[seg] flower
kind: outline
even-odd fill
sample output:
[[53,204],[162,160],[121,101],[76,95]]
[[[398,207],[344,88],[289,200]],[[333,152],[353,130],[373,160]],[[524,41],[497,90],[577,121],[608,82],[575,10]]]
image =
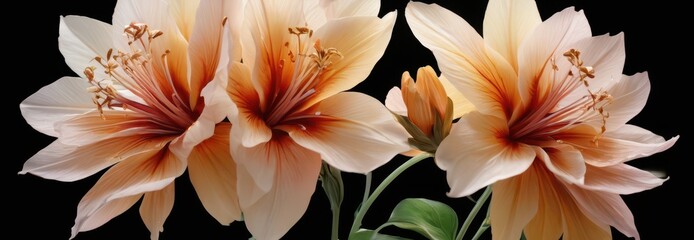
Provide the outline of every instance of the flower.
[[230,123],[221,122],[228,114],[231,103],[225,95],[225,84],[214,78],[226,79],[228,31],[227,11],[241,6],[228,6],[237,3],[217,1],[131,1],[117,2],[112,25],[85,17],[69,16],[61,18],[60,27],[59,47],[68,65],[82,77],[64,77],[41,89],[21,103],[20,109],[27,122],[38,131],[59,138],[27,161],[20,174],[30,173],[44,178],[62,181],[75,181],[109,168],[79,203],[72,235],[96,228],[128,209],[141,198],[140,214],[153,239],[157,239],[165,220],[172,209],[174,200],[174,180],[188,168],[191,181],[205,208],[223,225],[241,218],[235,187],[235,166],[228,149]]
[[231,153],[238,166],[238,183],[239,199],[246,226],[256,239],[279,239],[303,216],[316,185],[322,160],[343,171],[365,173],[385,163],[396,154],[407,150],[406,134],[383,105],[377,100],[362,93],[344,92],[365,79],[384,52],[390,38],[396,15],[392,12],[381,18],[376,16],[381,5],[376,1],[297,1],[276,0],[272,1],[250,1],[244,15],[246,19],[244,27],[252,34],[243,37],[243,63],[237,62],[231,66],[228,93],[238,110],[230,118],[234,127],[231,132]]
[[393,112],[400,123],[410,134],[409,143],[417,148],[404,154],[410,156],[418,155],[422,151],[434,153],[439,144],[449,133],[453,119],[475,109],[470,102],[463,97],[461,93],[454,88],[447,79],[442,76],[438,78],[432,66],[418,68],[417,75],[418,82],[415,82],[407,71],[403,73],[401,82],[402,88],[394,87],[388,93],[385,103],[386,107]]
[[441,143],[435,157],[438,166],[447,172],[447,179],[451,188],[449,195],[456,197],[466,196],[492,183],[491,217],[492,232],[494,239],[517,239],[523,232],[528,239],[555,239],[559,238],[598,239],[610,238],[610,225],[628,236],[638,238],[632,214],[619,195],[638,192],[661,185],[663,181],[649,173],[630,166],[623,162],[663,151],[672,146],[679,137],[667,140],[644,129],[625,123],[643,109],[651,86],[645,72],[626,77],[621,74],[625,58],[623,35],[593,37],[583,12],[568,8],[542,22],[534,1],[491,0],[486,11],[483,38],[463,19],[440,6],[411,2],[406,8],[406,18],[413,32],[423,45],[432,50],[443,73],[479,110],[465,115],[452,128],[450,135]]

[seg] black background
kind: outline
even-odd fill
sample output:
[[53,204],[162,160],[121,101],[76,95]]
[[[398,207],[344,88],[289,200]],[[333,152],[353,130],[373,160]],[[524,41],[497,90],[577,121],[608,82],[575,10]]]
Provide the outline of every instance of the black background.
[[[652,88],[648,103],[643,111],[631,123],[641,126],[667,138],[684,135],[675,146],[664,153],[630,162],[637,167],[665,171],[671,178],[662,186],[652,190],[624,197],[635,216],[637,226],[643,239],[669,239],[690,236],[691,224],[691,208],[688,199],[691,181],[687,166],[690,160],[686,154],[691,142],[685,115],[692,109],[689,88],[692,79],[691,40],[683,35],[691,29],[687,9],[649,0],[649,5],[637,4],[633,1],[612,1],[606,6],[603,1],[553,0],[540,0],[538,4],[543,20],[570,5],[584,10],[590,22],[594,35],[625,31],[627,58],[624,73],[629,75],[642,71],[649,71]],[[22,7],[5,9],[24,17],[18,18],[4,17],[3,49],[4,97],[9,94],[5,107],[12,121],[5,136],[12,157],[5,157],[4,176],[10,179],[2,198],[11,202],[5,204],[2,219],[11,223],[2,234],[20,234],[22,239],[68,239],[75,215],[77,203],[98,178],[99,174],[80,181],[68,183],[42,179],[31,175],[17,175],[26,159],[54,140],[34,130],[22,119],[18,106],[21,101],[40,88],[63,76],[74,76],[57,49],[59,15],[82,15],[110,22],[115,1],[66,1],[53,6],[39,6],[35,1],[20,1]],[[404,18],[404,9],[408,0],[385,0],[382,4],[381,14],[397,9],[398,17],[389,47],[369,78],[354,89],[384,100],[388,89],[399,84],[402,71],[415,72],[418,67],[426,65],[437,66],[431,52],[419,44],[410,31]],[[452,199],[444,196],[448,189],[444,175],[431,160],[420,163],[400,176],[375,203],[364,222],[364,227],[375,228],[386,220],[392,207],[401,199],[411,197],[424,197],[444,202],[454,207],[463,220],[472,205],[467,199]],[[160,239],[247,239],[249,235],[242,223],[237,222],[228,227],[219,225],[203,208],[192,189],[186,173],[176,181],[176,201],[173,211],[166,222]],[[326,197],[318,187],[306,214],[286,235],[285,239],[328,238],[330,233],[330,212]],[[150,236],[141,220],[136,206],[96,230],[79,234],[76,239],[146,239]],[[344,174],[347,195],[342,210],[341,238],[346,239],[353,213],[360,201],[364,182],[362,175]],[[481,0],[439,1],[439,4],[462,16],[480,32],[486,1]],[[401,163],[406,159],[399,157],[374,172],[374,186]],[[614,237],[619,239],[626,238],[617,232]],[[471,228],[475,230],[479,223],[475,222]]]

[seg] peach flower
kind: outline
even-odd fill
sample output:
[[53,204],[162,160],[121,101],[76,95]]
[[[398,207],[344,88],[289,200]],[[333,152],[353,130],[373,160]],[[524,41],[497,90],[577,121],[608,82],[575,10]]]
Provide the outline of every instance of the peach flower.
[[406,8],[407,22],[420,42],[434,53],[442,73],[479,110],[465,115],[452,128],[450,135],[441,143],[435,157],[438,166],[447,172],[451,196],[458,197],[469,195],[492,183],[491,217],[493,239],[518,239],[522,232],[531,239],[610,239],[610,225],[628,236],[639,238],[632,214],[619,195],[635,193],[661,185],[663,180],[649,173],[627,165],[626,161],[664,151],[673,145],[678,137],[667,140],[647,130],[626,123],[642,109],[646,102],[650,88],[646,72],[627,77],[621,74],[625,58],[623,34],[594,36],[583,12],[568,8],[542,21],[533,0],[491,0],[486,11],[483,38],[463,19],[438,5],[412,2]]

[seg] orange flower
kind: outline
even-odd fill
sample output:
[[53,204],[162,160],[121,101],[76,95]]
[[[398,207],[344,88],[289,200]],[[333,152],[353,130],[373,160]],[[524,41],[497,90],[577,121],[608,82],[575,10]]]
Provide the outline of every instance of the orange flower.
[[418,69],[416,83],[407,71],[403,73],[401,83],[402,89],[395,87],[390,90],[386,98],[385,104],[393,113],[398,115],[398,120],[410,134],[409,144],[416,148],[404,154],[410,156],[418,155],[422,151],[434,153],[439,144],[449,133],[453,118],[457,118],[467,112],[474,110],[470,102],[441,75],[440,79],[429,65]]
[[433,52],[443,73],[479,110],[465,115],[452,128],[450,135],[441,143],[435,156],[438,166],[446,171],[451,190],[449,196],[459,197],[468,195],[492,183],[491,224],[494,239],[518,239],[522,232],[530,239],[556,239],[562,236],[566,239],[610,239],[610,225],[630,237],[639,237],[631,213],[618,194],[634,193],[659,186],[664,180],[625,164],[626,161],[664,151],[673,145],[678,137],[666,141],[661,137],[641,128],[626,123],[642,109],[646,102],[650,88],[647,73],[625,76],[621,74],[625,58],[623,35],[593,37],[584,14],[569,7],[542,22],[534,2],[529,0],[491,0],[486,11],[483,38],[463,19],[440,6],[411,2],[406,9],[407,20],[416,37]]
[[83,78],[65,77],[43,88],[25,100],[20,106],[23,116],[35,129],[58,139],[27,161],[21,173],[31,173],[45,178],[63,181],[75,181],[109,168],[79,203],[72,235],[96,228],[128,209],[141,198],[140,213],[153,239],[157,239],[165,220],[172,209],[174,200],[174,179],[188,169],[192,183],[206,210],[222,224],[227,224],[240,218],[235,181],[235,166],[228,149],[230,123],[219,123],[228,113],[231,103],[225,95],[223,82],[212,81],[216,78],[225,79],[228,57],[222,50],[226,44],[225,23],[226,9],[241,8],[222,1],[118,1],[113,19],[113,26],[90,18],[75,16],[61,17],[59,45],[68,65]]
[[329,164],[343,171],[366,173],[385,163],[397,153],[407,150],[406,134],[383,105],[377,100],[362,93],[344,92],[365,79],[382,55],[390,39],[396,15],[390,12],[382,18],[376,16],[380,7],[378,1],[332,1],[321,4],[296,0],[249,1],[244,17],[250,34],[243,39],[243,63],[236,63],[231,67],[228,94],[239,110],[230,117],[233,124],[231,143],[232,154],[238,165],[239,200],[246,225],[256,239],[279,239],[296,223],[306,210],[318,178],[322,159]]

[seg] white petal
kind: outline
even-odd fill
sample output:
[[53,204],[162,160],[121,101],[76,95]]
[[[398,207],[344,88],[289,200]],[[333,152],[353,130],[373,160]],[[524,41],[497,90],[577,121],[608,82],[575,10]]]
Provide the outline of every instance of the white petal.
[[584,184],[581,188],[618,194],[630,194],[648,190],[661,185],[667,180],[659,178],[651,173],[625,164],[617,164],[617,165],[602,167],[596,167],[588,164]]
[[[113,48],[113,37],[112,26],[106,23],[90,18],[79,16],[67,16],[61,18],[58,41],[59,43],[59,49],[69,67],[80,76],[85,77],[84,72],[85,68],[99,65],[94,61],[94,57],[101,56],[105,58],[109,49]],[[97,79],[103,79],[107,76],[101,71],[94,71]]]
[[331,165],[341,170],[349,172],[365,173],[371,171],[385,163],[400,152],[404,152],[410,149],[407,143],[408,134],[395,120],[389,111],[377,100],[367,95],[353,92],[344,92],[324,100],[315,109],[316,113],[306,113],[313,115],[297,125],[284,126],[283,129],[288,130],[289,136],[300,145],[321,154],[321,158]]
[[[580,51],[580,59],[584,62],[584,66],[591,66],[594,70],[594,78],[588,78],[587,81],[589,85],[588,88],[591,92],[596,93],[607,89],[606,87],[614,84],[622,78],[622,72],[626,56],[624,42],[624,34],[621,33],[614,36],[605,35],[587,38],[566,46]],[[564,58],[560,58],[563,53],[558,51],[555,56],[557,60],[557,64],[559,72],[554,74],[556,79],[562,79],[571,67],[570,62]],[[578,99],[589,95],[585,87],[580,86],[562,100],[559,105],[570,104]],[[609,95],[613,93],[608,91]]]
[[[116,199],[107,203],[97,211],[90,216],[88,221],[85,222],[81,227],[81,232],[88,231],[95,229],[101,226],[115,217],[121,214],[127,210],[134,205],[137,201],[141,199],[142,194]],[[73,232],[70,239],[74,238],[77,233]]]
[[519,238],[523,230],[528,223],[535,215],[538,209],[539,192],[538,181],[534,168],[530,168],[527,172],[517,176],[494,183],[492,198],[490,205],[490,219],[492,226],[492,234],[495,239],[514,239]]
[[226,20],[224,15],[227,7],[232,7],[232,5],[227,6],[225,0],[207,0],[201,2],[197,9],[197,12],[192,34],[189,39],[189,43],[188,47],[190,66],[190,105],[195,107],[197,103],[199,94],[206,85],[215,78],[215,75],[220,64],[227,64],[220,62],[220,55],[229,53],[222,53],[223,46],[228,43],[222,40],[229,40],[224,37],[225,33],[225,28],[223,25]]
[[531,32],[538,25],[542,22],[535,1],[531,0],[491,0],[488,4],[485,14],[483,29],[484,40],[488,44],[500,54],[518,71],[517,55],[518,49],[527,34]]
[[75,224],[72,229],[73,236],[80,232],[88,230],[88,228],[93,226],[91,222],[93,217],[109,205],[110,202],[123,198],[139,195],[148,192],[162,189],[172,183],[176,177],[180,176],[184,172],[186,167],[185,162],[176,159],[174,155],[164,149],[145,152],[133,156],[112,167],[105,173],[88,193],[83,197],[78,206]]
[[275,158],[272,162],[262,158],[254,158],[250,155],[246,155],[243,162],[271,162],[276,165],[272,168],[271,176],[261,176],[269,179],[271,188],[266,190],[252,182],[258,173],[251,168],[239,166],[239,198],[247,228],[256,239],[279,239],[299,220],[306,210],[312,195],[315,190],[321,163],[319,155],[292,142],[287,136],[266,147],[266,157]]
[[76,181],[92,175],[116,163],[133,155],[154,150],[160,149],[165,146],[166,141],[154,139],[144,139],[139,136],[127,137],[109,139],[79,147],[78,146],[62,144],[58,139],[30,158],[24,165],[20,174],[30,173],[44,178],[62,181]]
[[[303,3],[304,11],[306,23],[309,27],[316,28],[322,26],[326,23],[328,19],[326,15],[326,10],[323,5],[324,5],[324,0],[304,0]],[[330,3],[330,1],[327,2]]]
[[615,77],[616,81],[614,85],[608,87],[608,92],[612,97],[612,101],[605,107],[605,111],[610,114],[606,125],[607,130],[618,128],[625,124],[634,117],[642,110],[646,103],[650,92],[650,81],[646,72],[643,72],[630,76]]
[[613,226],[628,237],[632,237],[638,240],[640,238],[634,222],[634,218],[631,212],[624,202],[618,194],[609,193],[597,191],[592,191],[583,189],[575,185],[568,185],[566,186],[582,212],[595,222]]
[[178,28],[183,36],[185,36],[188,40],[192,35],[193,29],[196,22],[196,15],[198,7],[201,1],[199,0],[162,0],[169,5],[170,9],[170,13],[175,21]]
[[400,88],[396,87],[393,87],[387,94],[385,101],[385,105],[388,109],[389,110],[396,114],[404,116],[407,116],[407,108],[403,100],[402,92]]
[[201,96],[204,97],[205,106],[202,112],[198,118],[185,132],[177,141],[172,142],[171,149],[172,152],[182,159],[186,159],[194,147],[205,140],[211,137],[214,133],[216,124],[220,122],[227,116],[231,115],[231,111],[234,106],[225,89],[220,81],[211,81],[203,90]]
[[194,187],[197,194],[206,210],[218,221],[223,225],[227,225],[236,220],[240,220],[241,215],[236,188],[236,165],[229,152],[229,132],[231,125],[220,123],[215,129],[215,135],[194,148],[188,160],[188,170],[191,182]]
[[[534,31],[527,36],[519,48],[518,59],[519,78],[518,81],[520,92],[524,102],[529,102],[532,93],[539,94],[545,93],[547,89],[538,89],[541,87],[548,88],[553,80],[552,58],[557,63],[562,64],[567,62],[562,54],[570,49],[572,44],[576,43],[577,41],[591,37],[591,33],[590,26],[583,12],[581,11],[576,12],[573,7],[569,7],[560,12],[555,14],[545,21],[536,27]],[[560,69],[562,74],[569,70],[567,69]]]
[[[530,222],[528,222],[523,231],[527,239],[559,239],[562,234],[564,225],[561,212],[561,205],[563,204],[558,197],[558,191],[553,185],[555,181],[552,173],[545,168],[539,167],[539,163],[537,167],[531,167],[534,174],[537,174],[539,197],[537,204],[537,212]],[[527,174],[532,170],[528,170]]]
[[[239,188],[244,187],[250,187],[249,183],[254,183],[262,192],[269,192],[274,185],[277,168],[282,165],[285,158],[295,159],[309,159],[320,158],[319,154],[306,149],[297,144],[286,134],[275,134],[269,142],[262,143],[250,148],[241,145],[236,131],[233,127],[231,133],[231,137],[230,141],[232,158],[236,161],[238,167],[246,169],[251,175],[253,182],[241,183],[238,184]],[[246,205],[251,204],[253,198],[246,196]],[[241,202],[242,207],[245,202]]]
[[20,111],[27,122],[36,130],[51,136],[59,136],[54,127],[55,123],[92,110],[97,109],[92,101],[91,96],[86,89],[90,86],[85,79],[70,77],[64,77],[42,88],[23,101],[20,105]]
[[229,119],[235,127],[232,131],[239,133],[240,142],[246,147],[252,147],[265,142],[269,141],[272,136],[272,130],[266,124],[264,119],[258,115],[261,103],[261,99],[252,82],[250,70],[246,64],[238,63],[233,63],[229,72],[230,76],[227,88],[227,92],[234,105],[232,109],[233,113],[230,113]]
[[550,147],[546,147],[541,150],[537,149],[537,157],[544,162],[545,165],[552,173],[568,182],[575,184],[583,184],[586,172],[586,165],[580,151],[568,145],[563,144],[561,145],[555,145]]
[[595,138],[599,133],[592,127],[583,125],[557,136],[557,139],[568,142],[573,146],[581,150],[586,163],[600,167],[613,165],[634,159],[649,156],[666,150],[673,146],[680,136],[676,136],[666,141],[664,138],[640,127],[626,124],[619,128],[607,132],[594,142]]
[[291,27],[303,26],[306,24],[303,11],[302,12],[303,5],[301,1],[293,0],[269,0],[265,1],[248,1],[244,15],[244,32],[241,37],[243,49],[243,63],[248,65],[253,71],[253,83],[257,90],[262,102],[272,87],[274,81],[272,76],[274,69],[279,69],[280,62],[278,58],[287,56],[287,48],[284,44],[295,40],[293,35],[289,34],[287,29]]
[[453,118],[459,118],[464,114],[475,110],[475,106],[458,90],[454,86],[445,76],[442,75],[438,78],[444,88],[448,97],[450,98],[453,103],[454,111]]
[[352,0],[348,1],[338,0],[321,0],[320,5],[324,10],[327,19],[331,19],[347,17],[358,16],[377,16],[380,9],[380,1],[366,0]]
[[[390,40],[396,17],[396,13],[392,12],[385,15],[382,19],[377,17],[357,17],[343,18],[330,21],[320,28],[315,31],[314,38],[319,39],[322,46],[326,48],[330,47],[335,48],[344,56],[341,58],[336,58],[327,70],[322,72],[321,81],[315,88],[317,93],[310,101],[314,103],[340,92],[350,89],[366,79],[377,62],[383,54]],[[306,105],[313,105],[309,103]]]
[[169,215],[174,205],[174,184],[172,183],[162,189],[151,192],[145,193],[141,204],[139,210],[142,219],[151,234],[151,240],[157,240],[159,237],[159,233],[163,231],[164,222]]
[[58,133],[59,141],[66,144],[81,146],[111,138],[125,137],[137,135],[140,136],[164,136],[177,134],[176,132],[162,128],[159,124],[155,122],[148,116],[138,112],[118,110],[104,110],[103,117],[99,112],[95,111],[76,116],[70,119],[55,123],[55,128]]
[[479,112],[472,112],[463,116],[460,121],[454,124],[449,136],[444,139],[437,150],[435,158],[437,165],[447,172],[447,177],[451,190],[447,195],[455,197],[467,196],[486,186],[501,180],[521,174],[531,165],[536,155],[534,148],[525,144],[509,142],[504,136],[508,133],[508,128],[503,120],[493,116],[480,114]]
[[[243,28],[244,23],[244,19],[247,0],[234,0],[229,3],[225,3],[232,6],[225,8],[225,15],[228,19],[227,25],[229,26],[228,36],[227,37],[229,40],[229,49],[230,53],[228,57],[229,57],[230,61],[240,61],[242,57],[242,49],[241,47],[242,43],[241,39],[243,35],[248,35],[245,28]],[[226,78],[222,79],[226,81]]]
[[[540,205],[546,200],[557,202],[559,209],[555,209],[555,212],[549,214],[561,214],[562,222],[563,239],[611,239],[611,234],[609,225],[601,222],[597,222],[584,212],[576,201],[575,196],[566,188],[577,185],[566,184],[545,169],[538,169],[538,180],[540,184],[541,191],[546,194],[541,196],[549,199],[541,199]],[[548,220],[557,220],[553,217]]]
[[506,59],[494,50],[486,46],[481,36],[464,20],[452,12],[435,4],[425,4],[417,2],[410,2],[407,7],[405,15],[408,23],[415,36],[422,44],[433,52],[442,73],[479,111],[502,118],[507,118],[520,102],[516,85],[517,77],[513,68]]

